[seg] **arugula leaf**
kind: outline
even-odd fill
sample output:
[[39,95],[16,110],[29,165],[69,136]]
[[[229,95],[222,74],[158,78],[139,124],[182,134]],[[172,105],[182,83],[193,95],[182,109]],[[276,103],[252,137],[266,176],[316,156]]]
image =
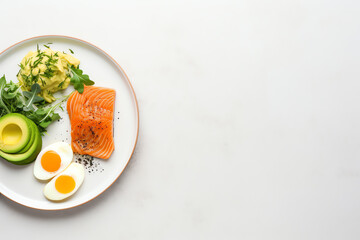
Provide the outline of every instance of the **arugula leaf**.
[[14,106],[19,109],[22,109],[24,105],[24,103],[21,99],[21,98],[18,97],[14,102]]
[[84,84],[88,86],[90,85],[94,85],[94,82],[91,80],[90,79],[88,75],[85,74],[84,75],[82,70],[73,66],[71,66],[70,69],[71,74],[71,78],[70,82],[79,93],[83,93],[84,89]]
[[2,96],[6,99],[13,99],[21,95],[20,90],[21,90],[19,86],[11,81],[9,82],[11,83],[6,84],[4,90],[6,91],[4,91]]
[[38,127],[41,133],[46,132],[46,128],[53,122],[59,119],[60,119],[60,115],[58,113],[54,113],[55,109],[56,108],[50,107],[48,108],[38,108],[38,109],[27,116],[30,119],[35,122],[35,123]]
[[38,108],[38,109],[27,116],[29,119],[33,120],[38,127],[41,133],[46,132],[46,128],[53,122],[60,119],[60,115],[57,113],[55,113],[55,111],[58,107],[62,108],[61,104],[68,99],[68,97],[73,93],[70,93],[70,94],[66,96],[58,103],[57,104],[50,107],[44,108]]
[[12,82],[6,83],[5,75],[0,78],[0,117],[9,113],[19,113],[25,116],[34,121],[42,135],[45,131],[46,133],[46,128],[53,122],[60,119],[60,115],[54,111],[59,107],[61,108],[61,104],[73,93],[71,93],[67,96],[63,97],[58,103],[52,106],[45,108],[46,103],[44,99],[37,95],[41,90],[40,85],[36,84],[32,84],[31,91],[21,91],[21,87],[17,84]]
[[45,129],[46,128],[53,122],[60,119],[60,115],[57,113],[52,112],[51,114],[47,116],[47,118],[43,121],[39,123],[39,126]]
[[19,85],[14,83],[11,80],[10,83],[6,83],[1,97],[3,101],[8,108],[10,112],[21,112],[23,111],[24,101],[25,103],[24,98],[21,92],[21,89]]
[[10,113],[10,111],[6,105],[3,100],[3,97],[2,97],[6,83],[5,75],[3,75],[0,79],[0,108],[4,109],[7,112],[5,113]]
[[25,101],[24,111],[34,111],[34,107],[33,104],[39,102],[43,101],[44,99],[41,97],[37,95],[37,94],[41,92],[41,88],[39,84],[35,83],[34,83],[31,88],[31,92],[25,91],[23,91],[23,95],[27,98],[26,103]]
[[0,85],[6,84],[6,79],[4,74],[0,79]]

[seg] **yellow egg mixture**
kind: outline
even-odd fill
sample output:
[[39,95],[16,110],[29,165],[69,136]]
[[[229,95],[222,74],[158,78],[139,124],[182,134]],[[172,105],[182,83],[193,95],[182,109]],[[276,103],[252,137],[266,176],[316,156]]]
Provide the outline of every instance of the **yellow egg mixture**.
[[50,103],[56,100],[53,93],[67,88],[70,82],[70,73],[69,66],[79,67],[80,61],[74,57],[68,54],[59,51],[55,51],[49,48],[44,50],[30,51],[22,60],[20,64],[20,72],[16,75],[23,90],[30,91],[31,87],[34,83],[38,83],[41,88],[40,96]]

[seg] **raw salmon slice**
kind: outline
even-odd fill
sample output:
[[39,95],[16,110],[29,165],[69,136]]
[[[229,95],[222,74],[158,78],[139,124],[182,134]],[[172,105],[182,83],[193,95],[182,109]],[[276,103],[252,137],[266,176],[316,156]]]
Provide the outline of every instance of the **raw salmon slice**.
[[115,97],[115,90],[109,88],[90,86],[85,86],[84,91],[82,94],[75,92],[70,96],[67,102],[67,110],[70,118],[71,128],[71,143],[73,151],[80,154],[88,155],[104,159],[108,159],[114,150],[113,127],[113,120]]

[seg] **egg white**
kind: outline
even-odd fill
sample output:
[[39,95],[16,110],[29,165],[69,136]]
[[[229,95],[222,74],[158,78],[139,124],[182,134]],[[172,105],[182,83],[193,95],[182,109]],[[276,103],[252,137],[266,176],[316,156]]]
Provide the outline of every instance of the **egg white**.
[[[34,165],[34,170],[33,172],[35,177],[40,180],[48,180],[52,178],[69,166],[69,165],[72,161],[74,156],[71,147],[68,143],[62,142],[57,142],[55,143],[50,145],[44,148],[38,155]],[[51,150],[55,151],[59,155],[61,159],[61,163],[60,167],[57,171],[53,172],[48,172],[44,170],[41,164],[41,159],[44,153]]]
[[[44,194],[46,198],[50,200],[57,201],[62,200],[74,194],[82,184],[84,179],[85,174],[85,170],[83,166],[81,164],[75,163],[73,162],[61,173],[55,177],[48,183],[46,185],[44,189]],[[55,182],[58,177],[63,175],[67,175],[72,177],[75,181],[75,186],[74,190],[69,193],[65,194],[58,192],[55,186]]]

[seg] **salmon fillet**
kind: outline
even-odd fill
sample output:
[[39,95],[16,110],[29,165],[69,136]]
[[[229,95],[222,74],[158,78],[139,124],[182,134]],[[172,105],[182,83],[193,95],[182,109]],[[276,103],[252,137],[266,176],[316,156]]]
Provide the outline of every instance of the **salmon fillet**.
[[114,150],[113,127],[113,120],[115,97],[115,90],[109,88],[90,86],[85,86],[83,94],[81,94],[76,91],[70,96],[67,102],[67,110],[70,118],[71,128],[71,145],[74,152],[81,154],[93,156],[98,158],[107,159],[109,158]]

